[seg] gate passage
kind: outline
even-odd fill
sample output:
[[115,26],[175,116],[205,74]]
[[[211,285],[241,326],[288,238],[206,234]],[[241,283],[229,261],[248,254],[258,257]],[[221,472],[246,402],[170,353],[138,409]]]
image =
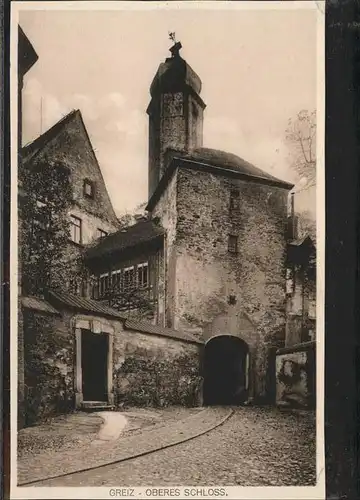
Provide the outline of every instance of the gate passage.
[[249,350],[247,345],[244,341],[237,337],[226,335],[222,335],[209,340],[205,346],[204,359],[204,405],[238,405],[246,401],[248,396],[248,356]]

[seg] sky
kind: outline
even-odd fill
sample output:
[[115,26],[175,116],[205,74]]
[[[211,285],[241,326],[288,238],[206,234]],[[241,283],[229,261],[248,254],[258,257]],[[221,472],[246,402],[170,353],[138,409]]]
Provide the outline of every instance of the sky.
[[[284,139],[288,120],[302,110],[316,110],[316,10],[229,10],[189,10],[176,8],[176,3],[173,8],[156,10],[68,11],[55,10],[20,11],[19,22],[40,58],[25,77],[23,96],[23,143],[29,143],[73,109],[80,109],[101,168],[116,213],[130,212],[147,198],[148,154],[148,120],[146,109],[150,99],[149,87],[159,65],[170,54],[168,50],[172,44],[167,34],[173,30],[183,46],[181,54],[200,77],[203,85],[201,95],[207,106],[204,117],[204,146],[216,148],[234,153],[276,176],[293,182],[298,181],[289,167],[289,150]],[[299,198],[302,208],[310,208],[312,194],[304,191]]]

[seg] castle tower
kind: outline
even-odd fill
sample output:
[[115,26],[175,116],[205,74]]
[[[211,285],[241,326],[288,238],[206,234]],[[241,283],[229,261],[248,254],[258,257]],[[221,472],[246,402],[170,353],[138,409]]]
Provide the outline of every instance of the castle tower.
[[199,77],[180,55],[181,43],[177,42],[170,48],[171,56],[161,63],[150,87],[151,100],[147,110],[149,117],[149,166],[148,193],[150,198],[157,186],[166,168],[165,151],[171,149],[186,152],[202,146],[203,130],[203,112],[205,108],[205,104],[200,96],[201,88],[201,81]]

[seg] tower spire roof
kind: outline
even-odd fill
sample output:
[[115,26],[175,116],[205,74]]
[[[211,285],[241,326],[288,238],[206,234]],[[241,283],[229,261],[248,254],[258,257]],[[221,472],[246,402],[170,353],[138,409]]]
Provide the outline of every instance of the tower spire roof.
[[150,92],[152,96],[160,91],[169,91],[186,86],[199,95],[201,91],[201,81],[199,77],[186,61],[181,57],[180,52],[182,45],[180,41],[176,41],[175,32],[169,32],[169,38],[175,43],[169,49],[171,56],[165,59],[165,62],[161,63],[150,87]]

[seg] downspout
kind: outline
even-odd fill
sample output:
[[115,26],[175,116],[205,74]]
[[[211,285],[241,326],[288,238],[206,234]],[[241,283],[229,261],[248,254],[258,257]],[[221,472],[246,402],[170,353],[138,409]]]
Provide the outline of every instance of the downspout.
[[166,275],[167,271],[167,240],[167,233],[165,233],[163,241],[163,288],[164,292],[163,305],[164,309],[163,318],[163,327],[166,327],[167,304],[166,298],[167,296],[167,279]]

